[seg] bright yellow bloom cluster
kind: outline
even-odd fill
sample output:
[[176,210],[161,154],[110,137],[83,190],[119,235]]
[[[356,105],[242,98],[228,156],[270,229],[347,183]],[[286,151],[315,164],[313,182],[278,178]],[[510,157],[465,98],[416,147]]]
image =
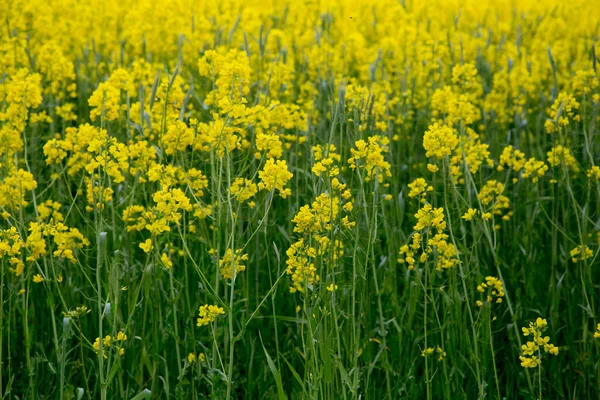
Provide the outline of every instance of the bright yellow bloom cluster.
[[[415,232],[412,236],[412,243],[401,246],[399,253],[398,263],[407,263],[409,271],[414,269],[416,262],[425,263],[433,255],[436,268],[439,271],[452,268],[458,263],[456,247],[452,243],[448,243],[449,235],[445,233],[446,225],[443,208],[433,208],[430,204],[426,204],[414,214],[418,221],[414,227]],[[414,257],[420,252],[418,260]]]
[[[101,137],[92,140],[87,149],[91,156],[91,158],[85,166],[86,171],[91,175],[100,171],[105,171],[107,175],[113,179],[115,183],[122,183],[125,179],[123,173],[129,169],[128,156],[126,146],[122,143],[118,142],[116,138]],[[105,134],[107,131],[100,131]]]
[[[231,194],[235,199],[241,203],[247,201],[253,197],[258,191],[257,185],[253,181],[249,179],[243,178],[236,178],[231,185],[230,190]],[[255,207],[255,202],[251,201],[247,203],[251,207]]]
[[409,197],[414,198],[418,197],[423,204],[426,200],[425,198],[427,193],[433,191],[433,186],[429,185],[424,178],[417,178],[411,183],[407,185],[410,190],[408,194]]
[[483,206],[488,206],[489,211],[495,215],[501,216],[504,221],[509,220],[513,213],[511,211],[504,213],[506,209],[510,209],[510,200],[504,193],[505,188],[504,184],[495,180],[488,180],[479,193],[479,198]]
[[463,219],[467,221],[472,221],[472,219],[476,216],[479,211],[478,210],[473,208],[469,208],[461,217]]
[[155,192],[152,197],[156,205],[147,209],[145,207],[136,205],[128,207],[124,209],[122,219],[126,223],[128,231],[141,231],[145,229],[149,231],[152,235],[157,235],[171,230],[169,224],[179,224],[182,217],[182,211],[192,211],[193,207],[184,192],[178,188],[172,189],[165,189]]
[[435,123],[425,132],[423,139],[423,146],[426,151],[426,157],[435,157],[441,159],[447,156],[450,156],[454,150],[458,145],[459,141],[454,129],[446,125]]
[[550,343],[550,337],[548,336],[542,337],[543,333],[547,328],[547,320],[538,317],[535,322],[530,322],[528,327],[523,327],[522,329],[524,337],[532,336],[533,340],[528,342],[522,346],[522,354],[520,357],[521,365],[525,368],[535,368],[541,365],[542,350],[546,353],[554,355],[558,355],[559,349],[558,347]]
[[[232,276],[236,275],[240,272],[245,271],[246,267],[243,263],[248,260],[248,254],[243,254],[241,249],[236,249],[234,256],[232,249],[228,248],[225,253],[225,254],[219,261],[219,271],[221,275],[224,279],[232,279]],[[212,249],[211,254],[215,253],[214,249]]]
[[126,105],[121,103],[121,92],[123,91],[127,94],[128,92],[133,94],[136,86],[132,86],[132,79],[127,70],[118,67],[105,82],[101,82],[89,98],[88,103],[91,107],[90,118],[94,120],[99,117],[103,120],[113,121],[119,118],[122,112],[126,110]]
[[516,173],[522,170],[525,164],[526,160],[525,154],[521,151],[512,147],[514,146],[505,146],[499,158],[499,162],[497,168],[498,171],[502,171],[506,168],[512,168]]
[[453,173],[454,176],[459,176],[456,166],[461,163],[464,157],[464,161],[468,167],[471,174],[476,174],[484,163],[490,167],[494,167],[494,162],[490,157],[489,145],[481,142],[479,139],[468,138],[462,141],[464,143],[460,152],[457,151],[458,154],[452,157]]
[[291,222],[295,223],[294,232],[303,236],[289,247],[286,253],[288,257],[286,271],[292,281],[290,292],[303,292],[307,289],[312,290],[315,283],[320,282],[320,277],[316,272],[315,262],[318,256],[327,261],[336,261],[343,256],[343,242],[339,240],[331,240],[329,237],[339,221],[344,228],[349,229],[355,226],[356,222],[350,220],[350,215],[339,218],[345,213],[350,214],[353,209],[352,195],[346,184],[340,182],[335,176],[330,182],[333,193],[322,193],[309,205],[302,206]]
[[2,214],[3,218],[7,218],[11,215],[8,210],[15,211],[19,209],[19,207],[25,207],[29,204],[25,199],[26,193],[37,188],[37,183],[31,173],[21,169],[17,169],[19,170],[13,171],[0,182],[0,207],[6,210]]
[[275,161],[273,158],[269,158],[263,168],[258,174],[261,181],[258,185],[259,190],[273,191],[273,190],[277,189],[281,197],[285,198],[291,194],[291,189],[284,187],[293,176],[293,175],[288,169],[286,160],[279,160]]
[[356,109],[360,110],[364,110],[368,104],[370,96],[369,89],[363,86],[350,84],[345,87],[345,99],[344,97],[346,107],[351,110]]
[[580,171],[580,168],[576,159],[572,154],[570,149],[565,147],[561,145],[557,145],[550,150],[547,154],[548,159],[548,163],[552,166],[560,166],[563,162],[565,166],[573,172],[576,173]]
[[48,200],[38,205],[38,211],[41,221],[46,222],[60,222],[64,221],[64,216],[59,210],[61,209],[62,205],[58,202],[52,200]]
[[95,182],[91,179],[87,178],[86,181],[87,192],[86,193],[86,197],[88,204],[86,207],[86,211],[91,212],[95,210],[104,210],[105,205],[112,201],[113,199],[114,190],[110,187],[102,187],[97,181]]
[[391,165],[384,159],[384,155],[388,150],[387,146],[390,141],[385,137],[376,135],[368,138],[368,141],[362,140],[355,141],[355,148],[351,149],[352,158],[347,159],[351,169],[364,169],[366,173],[364,180],[368,182],[375,177],[381,183],[385,177],[391,177]]
[[339,204],[340,202],[338,198],[332,198],[324,193],[317,197],[310,206],[306,205],[302,206],[292,221],[295,225],[294,232],[305,233],[322,233],[331,230],[332,228],[331,222],[337,219],[338,214],[340,210]]
[[203,353],[198,353],[198,355],[197,355],[193,353],[189,353],[187,359],[187,360],[189,364],[193,364],[197,362],[201,362],[199,363],[205,362],[206,358],[205,354]]
[[548,110],[549,118],[545,123],[545,128],[548,133],[555,133],[561,128],[569,126],[570,121],[580,121],[580,115],[576,114],[580,106],[574,96],[565,92],[561,92],[555,100],[551,107]]
[[7,256],[9,257],[9,262],[12,266],[11,271],[18,276],[22,274],[24,270],[24,264],[19,256],[21,253],[21,249],[25,246],[16,228],[12,227],[5,230],[0,230],[0,258]]
[[525,163],[523,172],[521,176],[525,179],[531,178],[532,182],[534,183],[538,182],[541,177],[543,177],[548,170],[549,169],[547,164],[540,160],[536,160],[535,158],[529,158]]
[[489,304],[493,302],[498,303],[502,303],[503,299],[505,295],[504,291],[504,287],[502,281],[495,277],[490,276],[486,277],[484,282],[477,286],[477,290],[481,293],[487,293],[484,301],[479,300],[475,303],[480,307],[484,306],[484,302]]
[[429,347],[422,351],[421,355],[422,357],[426,357],[435,354],[433,353],[437,354],[437,361],[441,361],[445,359],[447,354],[446,353],[441,347],[437,346],[435,347]]
[[254,154],[256,158],[261,158],[261,153],[265,153],[267,158],[273,158],[277,159],[283,156],[283,145],[278,135],[274,133],[267,133],[259,132],[256,136],[256,149],[259,151]]
[[478,104],[481,100],[483,91],[478,72],[473,64],[456,64],[452,70],[452,85],[444,85],[440,88],[436,89],[431,96],[432,115],[434,120],[438,120],[452,127],[461,125],[466,126],[472,124],[481,118],[481,114],[478,109]]
[[220,315],[225,314],[223,308],[215,305],[204,305],[199,308],[199,317],[197,321],[197,326],[201,327],[202,326],[207,325],[213,322]]
[[0,84],[0,156],[6,156],[11,157],[17,152],[23,150],[23,141],[22,134],[26,126],[29,114],[29,110],[37,108],[41,104],[42,100],[41,76],[36,73],[30,74],[27,69],[19,69],[5,78]]
[[76,264],[75,251],[89,245],[89,240],[76,228],[70,228],[60,222],[52,223],[43,223],[31,222],[29,226],[29,234],[26,240],[25,245],[30,254],[27,258],[28,261],[35,261],[47,253],[47,244],[46,239],[52,237],[53,241],[52,244],[57,249],[52,253],[54,257],[64,258]]
[[574,248],[570,251],[570,255],[572,260],[574,263],[587,260],[588,259],[592,258],[594,254],[592,250],[586,245],[582,245]]
[[[128,338],[125,333],[120,331],[116,337],[109,335],[105,336],[102,341],[102,346],[104,358],[108,358],[108,354],[107,354],[109,350],[115,350],[119,356],[124,355],[125,351],[123,344]],[[94,350],[98,353],[100,350],[100,339],[101,338],[97,337],[93,345]]]
[[339,164],[341,160],[341,156],[336,153],[336,145],[331,144],[326,146],[317,145],[313,147],[313,157],[315,161],[312,171],[316,176],[320,176],[323,173],[327,173],[328,176],[332,177],[337,175],[340,173]]
[[598,166],[593,166],[588,170],[586,172],[586,176],[591,179],[598,181],[600,180],[600,167]]
[[317,256],[317,250],[313,247],[306,244],[302,237],[299,240],[292,244],[286,252],[288,258],[286,261],[287,266],[286,273],[291,276],[292,284],[290,288],[290,293],[303,292],[307,289],[313,289],[314,284],[320,281],[320,278],[316,271],[314,260]]
[[162,142],[165,147],[165,154],[172,155],[184,151],[194,143],[195,137],[194,129],[190,127],[184,122],[179,120],[174,120],[168,127],[166,131],[162,136]]

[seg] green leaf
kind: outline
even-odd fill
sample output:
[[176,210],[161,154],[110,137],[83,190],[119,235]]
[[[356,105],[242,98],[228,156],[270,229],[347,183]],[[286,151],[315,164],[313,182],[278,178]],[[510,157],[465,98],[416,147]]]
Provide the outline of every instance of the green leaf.
[[261,334],[260,336],[261,344],[265,353],[267,360],[268,365],[275,379],[277,388],[278,396],[279,400],[287,400],[287,397],[284,391],[282,382],[280,374],[275,364],[269,354],[263,343]]
[[130,400],[141,400],[146,398],[150,396],[151,395],[151,391],[148,389],[144,389],[143,391],[139,393],[134,397]]

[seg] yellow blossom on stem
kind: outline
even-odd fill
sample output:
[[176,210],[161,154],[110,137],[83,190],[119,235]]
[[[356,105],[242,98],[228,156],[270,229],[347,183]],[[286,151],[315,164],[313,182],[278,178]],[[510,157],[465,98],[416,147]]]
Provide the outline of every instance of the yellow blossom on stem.
[[214,321],[220,315],[225,314],[223,308],[215,305],[204,305],[199,308],[199,317],[197,321],[197,326],[201,327],[202,326],[207,325]]

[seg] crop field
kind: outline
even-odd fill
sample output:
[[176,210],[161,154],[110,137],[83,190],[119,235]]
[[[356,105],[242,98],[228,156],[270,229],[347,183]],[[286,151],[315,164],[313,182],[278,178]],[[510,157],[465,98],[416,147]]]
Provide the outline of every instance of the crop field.
[[496,0],[0,0],[0,399],[121,400],[164,399],[428,399],[600,399],[600,0]]

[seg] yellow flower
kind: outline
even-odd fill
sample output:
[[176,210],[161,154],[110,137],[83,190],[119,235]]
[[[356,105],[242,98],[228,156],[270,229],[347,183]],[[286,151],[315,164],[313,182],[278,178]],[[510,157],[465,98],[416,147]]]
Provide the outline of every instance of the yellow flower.
[[466,220],[467,221],[471,221],[478,211],[476,209],[470,208],[468,210],[461,218]]
[[388,150],[389,138],[376,135],[368,138],[368,142],[361,140],[355,141],[355,148],[350,149],[352,157],[347,160],[351,169],[364,169],[366,172],[365,181],[369,182],[373,177],[377,177],[378,182],[382,183],[385,177],[391,177],[391,165],[384,159],[384,155]]
[[44,281],[44,279],[41,274],[35,274],[33,278],[33,282],[38,283],[40,283]]
[[284,187],[293,176],[293,174],[288,171],[286,160],[279,160],[275,161],[273,158],[269,158],[262,170],[258,172],[259,177],[262,181],[258,184],[259,189],[262,190],[272,191],[276,189],[278,190],[281,197],[285,198],[291,194],[291,189]]
[[236,178],[232,184],[230,188],[231,195],[234,196],[237,201],[241,202],[245,202],[256,194],[258,190],[256,184],[251,180],[243,178]]
[[549,133],[555,133],[561,128],[569,126],[570,121],[580,121],[580,116],[576,114],[579,108],[580,104],[576,101],[575,97],[562,91],[557,97],[548,112],[550,119],[546,120],[545,125],[546,131]]
[[332,283],[333,284],[330,284],[327,288],[327,289],[329,292],[333,292],[338,289],[339,286]]
[[153,246],[152,239],[147,239],[147,240],[139,244],[139,246],[145,253],[149,253],[152,250]]
[[575,263],[580,261],[584,261],[593,257],[594,253],[593,252],[587,245],[583,245],[583,246],[576,247],[570,251],[570,254],[573,262]]
[[170,269],[173,265],[173,264],[167,253],[162,253],[161,256],[161,261],[165,267],[166,269]]
[[430,172],[435,173],[439,171],[439,167],[437,165],[433,164],[427,164],[427,168]]
[[214,321],[219,315],[223,315],[225,313],[222,307],[220,307],[213,305],[204,305],[199,308],[199,317],[197,321],[197,326],[201,327],[202,326],[207,325]]
[[553,355],[558,355],[559,349],[558,347],[550,343],[550,336],[542,336],[543,332],[547,329],[547,321],[539,316],[535,322],[530,322],[528,327],[523,327],[522,329],[524,337],[532,336],[532,340],[521,346],[523,355],[519,357],[521,362],[521,366],[525,368],[534,368],[541,365],[542,359],[537,356],[546,353]]
[[235,276],[240,272],[245,271],[246,267],[243,263],[248,260],[248,254],[242,254],[242,249],[236,249],[234,256],[232,250],[233,249],[228,248],[225,253],[225,254],[221,260],[219,260],[219,271],[224,279],[230,279]]
[[450,156],[459,143],[458,138],[455,132],[451,127],[435,123],[429,127],[429,129],[425,132],[423,140],[423,146],[426,151],[426,156],[431,157],[444,158],[442,157]]
[[429,185],[425,179],[421,178],[416,178],[412,183],[408,184],[409,191],[408,196],[412,198],[419,197],[422,202],[425,202],[425,197],[427,193],[433,191],[433,186]]

